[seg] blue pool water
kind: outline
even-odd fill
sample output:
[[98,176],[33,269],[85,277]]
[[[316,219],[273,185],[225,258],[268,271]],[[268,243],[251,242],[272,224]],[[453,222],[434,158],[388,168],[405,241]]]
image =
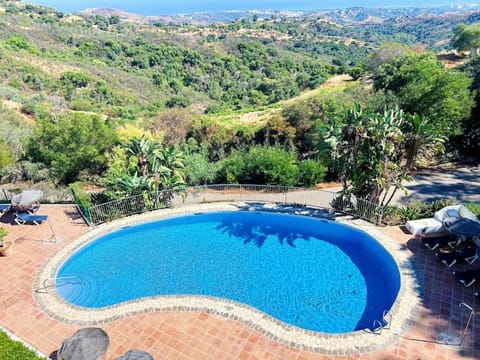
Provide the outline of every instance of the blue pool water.
[[348,226],[329,221],[282,214],[234,211],[190,215],[124,228],[99,238],[84,247],[71,256],[56,273],[58,277],[79,276],[57,281],[57,291],[69,302],[83,307],[98,308],[148,296],[181,294],[206,295],[233,300],[253,307],[282,321],[305,329],[329,333],[347,332],[373,327],[373,321],[382,319],[382,311],[390,309],[399,291],[400,279],[398,269],[392,257],[379,243],[364,232]]

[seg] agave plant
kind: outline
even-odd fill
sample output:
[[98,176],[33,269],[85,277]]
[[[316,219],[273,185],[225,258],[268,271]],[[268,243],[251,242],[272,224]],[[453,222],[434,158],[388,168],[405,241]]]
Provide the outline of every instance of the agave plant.
[[129,195],[139,194],[149,189],[148,180],[147,176],[139,176],[136,172],[133,176],[125,174],[122,178],[118,179],[117,185],[117,189],[122,192]]

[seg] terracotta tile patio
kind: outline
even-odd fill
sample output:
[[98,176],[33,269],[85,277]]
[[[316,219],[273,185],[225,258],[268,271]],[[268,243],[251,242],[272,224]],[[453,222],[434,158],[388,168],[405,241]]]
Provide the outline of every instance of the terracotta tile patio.
[[[420,281],[424,284],[418,288],[424,302],[416,322],[395,344],[382,351],[347,357],[337,357],[302,351],[274,342],[241,323],[203,313],[187,312],[168,312],[143,314],[112,322],[102,326],[112,340],[105,360],[114,359],[130,349],[141,349],[149,352],[157,359],[463,359],[480,359],[480,319],[477,312],[473,317],[462,346],[440,345],[434,341],[457,341],[461,336],[470,313],[458,305],[463,302],[478,310],[478,300],[474,298],[475,289],[462,287],[447,268],[439,262],[434,255],[397,227],[383,229],[399,242],[415,258],[419,271]],[[48,222],[38,226],[28,225],[20,226],[11,224],[12,217],[8,214],[1,219],[1,224],[10,232],[6,240],[15,242],[13,253],[10,257],[0,257],[0,326],[44,354],[49,355],[56,351],[63,340],[79,328],[59,322],[44,314],[34,301],[32,295],[32,283],[46,259],[74,239],[89,230],[73,206],[51,206],[43,205],[41,213],[48,214],[57,243],[50,242],[52,231]]]

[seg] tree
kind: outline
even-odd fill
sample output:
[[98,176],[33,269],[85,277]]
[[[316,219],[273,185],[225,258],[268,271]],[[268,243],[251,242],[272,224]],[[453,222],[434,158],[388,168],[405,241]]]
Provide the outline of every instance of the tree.
[[132,156],[136,158],[137,163],[138,171],[143,177],[147,176],[149,170],[149,166],[153,163],[155,155],[156,150],[158,150],[158,144],[149,140],[144,134],[140,139],[134,138],[130,139],[130,141],[127,147],[127,155],[128,157]]
[[68,88],[70,87],[77,88],[83,88],[87,86],[91,80],[91,78],[86,73],[79,71],[67,71],[63,73],[62,73],[60,77],[60,81],[62,85]]
[[14,157],[7,147],[4,141],[0,140],[0,169],[4,167],[8,166],[14,163]]
[[146,129],[150,131],[153,134],[163,133],[163,143],[170,145],[178,145],[184,141],[187,133],[190,129],[192,124],[192,118],[191,114],[188,110],[179,108],[174,108],[170,109],[165,109],[160,115],[146,120],[145,122]]
[[299,177],[297,182],[300,186],[304,187],[308,187],[313,186],[324,181],[325,176],[328,170],[326,166],[319,161],[311,159],[306,159],[308,160],[303,160],[298,163],[299,171]]
[[108,23],[111,25],[115,25],[120,23],[120,19],[119,15],[113,15],[108,18]]
[[398,109],[384,111],[384,113],[374,113],[366,112],[358,105],[344,113],[343,128],[332,127],[328,135],[328,140],[343,187],[343,195],[353,194],[358,197],[371,201],[381,206],[387,206],[398,189],[404,189],[403,182],[409,179],[408,171],[414,163],[416,157],[420,151],[438,151],[441,147],[443,139],[437,136],[427,120],[418,115],[409,115]]
[[184,189],[185,184],[184,163],[183,154],[173,146],[170,146],[161,148],[156,152],[153,165],[151,170],[152,176],[153,174],[150,188],[155,191],[163,190],[167,189],[176,191],[180,191]]
[[452,46],[459,51],[472,51],[476,55],[478,55],[480,48],[480,24],[467,25],[465,24],[460,24],[453,30],[454,34],[452,41]]
[[395,148],[399,148],[402,140],[402,135],[400,129],[402,115],[400,111],[394,112],[390,111],[382,115],[364,113],[361,107],[357,106],[346,112],[344,119],[344,126],[338,133],[334,134],[336,130],[332,129],[330,140],[337,168],[343,187],[344,195],[352,194],[376,203],[380,203],[380,195],[391,187],[397,188],[401,187],[401,180],[407,175],[398,167],[399,158]]
[[[105,183],[111,190],[120,192],[125,195],[129,195],[150,192],[157,192],[163,190],[172,190],[180,192],[184,189],[185,185],[184,167],[182,153],[172,146],[166,147],[162,147],[160,143],[149,140],[144,134],[140,139],[136,138],[131,139],[125,148],[126,156],[123,162],[123,171],[118,163],[122,164],[122,153],[117,154],[115,167],[113,170],[118,176],[115,180],[111,175],[107,177]],[[132,157],[136,160],[136,167],[132,170],[129,165]]]
[[296,132],[295,128],[288,123],[282,116],[277,114],[270,117],[265,125],[257,134],[258,139],[268,145],[275,146],[281,146],[287,149],[294,149],[295,132]]
[[80,174],[100,175],[107,169],[107,155],[117,142],[117,137],[109,122],[103,120],[96,116],[76,113],[61,116],[55,124],[48,118],[40,119],[34,134],[29,143],[27,156],[37,162],[42,162],[46,164],[57,181],[64,184],[68,184],[79,179]]
[[443,152],[445,137],[441,135],[437,134],[431,120],[414,113],[413,115],[407,113],[402,124],[402,129],[404,136],[403,148],[404,148],[405,167],[408,172],[413,166],[418,155],[421,153],[429,154]]
[[287,151],[281,148],[264,146],[254,146],[248,152],[236,150],[228,157],[220,162],[219,180],[231,183],[267,184],[274,185],[296,185],[299,173],[296,157],[296,153]]
[[367,64],[369,69],[374,72],[378,68],[384,64],[413,53],[411,49],[404,45],[392,43],[390,43],[382,46],[371,55],[368,60]]
[[463,122],[463,133],[457,144],[455,144],[456,148],[461,147],[466,154],[470,156],[479,157],[480,155],[480,57],[473,58],[461,67],[462,71],[468,75],[473,81],[470,90],[475,99],[475,105],[472,110],[471,116]]
[[184,158],[185,168],[185,174],[188,185],[199,185],[204,184],[211,183],[215,180],[217,169],[216,164],[209,162],[207,158],[206,153],[200,153],[196,153],[186,154]]
[[373,72],[374,86],[376,90],[392,91],[398,99],[400,108],[406,112],[419,115],[433,120],[432,124],[437,132],[444,135],[454,135],[460,132],[462,120],[469,116],[473,102],[472,97],[468,90],[471,80],[466,76],[458,71],[445,69],[443,65],[431,54],[416,54],[412,52],[402,57],[393,59],[386,62]]

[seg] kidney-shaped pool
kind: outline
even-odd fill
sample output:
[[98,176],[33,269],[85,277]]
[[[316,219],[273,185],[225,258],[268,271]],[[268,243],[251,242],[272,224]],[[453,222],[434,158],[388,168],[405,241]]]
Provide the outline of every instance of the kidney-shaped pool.
[[[390,310],[400,289],[400,274],[394,259],[378,242],[365,232],[339,223],[307,217],[262,212],[228,211],[182,216],[123,228],[98,238],[78,250],[61,265],[57,272],[56,288],[59,294],[70,303],[87,308],[100,308],[140,298],[165,295],[205,295],[232,300],[255,308],[281,321],[304,329],[327,333],[342,333],[373,327],[376,320],[381,321],[384,311]],[[74,276],[80,281],[70,281]]]

